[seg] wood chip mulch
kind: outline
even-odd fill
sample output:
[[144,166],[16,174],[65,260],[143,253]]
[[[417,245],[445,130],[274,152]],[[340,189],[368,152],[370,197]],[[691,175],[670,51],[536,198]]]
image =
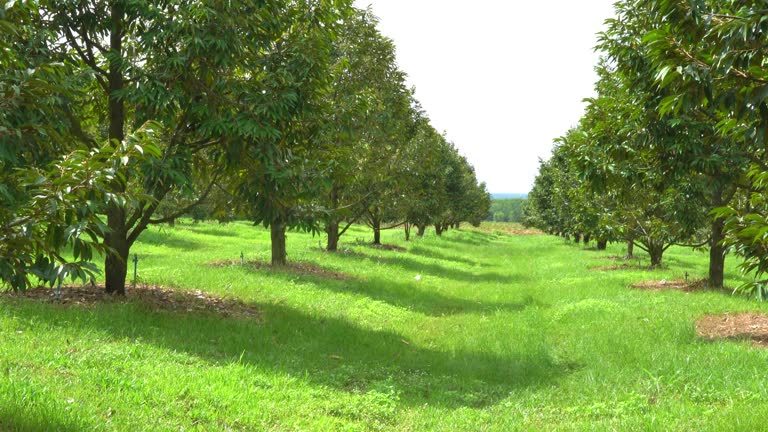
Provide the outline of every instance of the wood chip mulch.
[[630,285],[630,287],[637,289],[656,291],[665,290],[680,290],[686,292],[700,291],[707,288],[707,279],[686,281],[682,280],[668,280],[662,279],[660,280],[654,280],[635,283]]
[[10,298],[22,298],[58,304],[67,307],[88,307],[104,303],[116,303],[136,301],[156,310],[187,313],[202,312],[213,313],[229,317],[246,318],[258,318],[262,315],[259,310],[237,299],[228,299],[219,297],[199,291],[182,291],[155,286],[141,285],[135,288],[127,287],[127,296],[118,296],[105,293],[104,285],[87,285],[83,286],[66,286],[62,287],[59,298],[53,289],[45,287],[27,290],[23,293],[4,293],[0,295]]
[[698,320],[696,324],[696,328],[697,334],[701,337],[712,341],[721,339],[742,340],[750,340],[756,345],[766,348],[768,348],[768,316],[757,313],[746,313],[730,314],[726,313],[721,315],[707,315]]
[[293,272],[305,275],[342,281],[355,280],[353,276],[343,273],[332,271],[311,263],[305,262],[289,262],[287,266],[283,267],[273,267],[270,263],[254,260],[247,260],[243,263],[239,260],[224,260],[207,264],[211,267],[234,267],[244,265],[254,270],[281,271]]

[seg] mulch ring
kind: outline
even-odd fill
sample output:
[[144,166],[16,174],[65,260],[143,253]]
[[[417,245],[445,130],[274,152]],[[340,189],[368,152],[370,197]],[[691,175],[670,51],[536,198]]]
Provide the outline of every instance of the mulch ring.
[[225,260],[209,263],[208,266],[220,268],[223,267],[232,267],[245,265],[254,270],[279,271],[295,272],[303,275],[314,276],[322,278],[344,281],[354,280],[354,277],[347,274],[332,271],[308,262],[290,262],[284,267],[273,267],[270,263],[254,260],[246,260],[244,263],[239,260]]
[[372,244],[368,245],[372,248],[389,251],[394,251],[403,252],[407,251],[407,249],[403,247],[395,245],[385,244]]
[[625,264],[621,264],[602,266],[590,267],[589,270],[594,271],[607,271],[630,270],[645,270],[649,271],[653,270],[657,270],[658,268],[646,266],[642,266],[637,264],[623,263]]
[[28,290],[23,293],[4,293],[0,295],[9,297],[24,298],[45,302],[55,303],[67,307],[87,307],[105,303],[121,303],[136,301],[156,311],[189,312],[208,312],[230,317],[247,318],[259,318],[261,314],[259,310],[239,300],[222,298],[199,291],[182,291],[154,286],[140,285],[135,288],[127,287],[127,296],[119,296],[106,293],[103,285],[86,285],[84,286],[63,286],[58,299],[54,289],[48,288],[37,288]]
[[630,285],[631,288],[654,291],[667,290],[678,290],[686,292],[690,292],[703,290],[707,288],[707,280],[705,279],[687,281],[681,280],[670,280],[662,279],[660,280],[654,280],[635,283]]
[[627,259],[625,256],[611,255],[609,256],[595,256],[591,258],[596,259],[603,259],[613,261],[627,261]]
[[711,341],[723,339],[732,340],[748,340],[761,347],[768,348],[768,316],[756,313],[748,313],[730,314],[726,313],[721,315],[707,315],[698,320],[696,324],[696,330],[698,335],[703,338]]

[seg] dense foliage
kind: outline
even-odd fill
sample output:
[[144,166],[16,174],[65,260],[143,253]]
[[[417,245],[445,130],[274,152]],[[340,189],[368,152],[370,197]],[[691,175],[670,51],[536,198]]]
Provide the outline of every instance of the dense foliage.
[[728,248],[745,258],[744,270],[756,274],[756,281],[743,288],[763,294],[767,283],[762,276],[768,268],[765,192],[765,147],[768,116],[766,63],[766,13],[762,1],[621,0],[615,4],[616,17],[609,20],[598,44],[606,60],[597,67],[601,79],[596,85],[596,97],[588,101],[588,108],[578,127],[559,140],[552,160],[544,162],[532,194],[528,223],[558,234],[575,235],[604,231],[612,238],[640,244],[651,254],[653,264],[661,264],[661,253],[673,243],[710,248],[709,285],[722,288],[724,260]]
[[151,224],[171,223],[181,215],[224,220],[246,218],[272,229],[272,263],[286,264],[286,229],[328,233],[328,250],[336,250],[339,238],[351,223],[364,222],[374,227],[375,242],[380,242],[380,230],[397,226],[436,226],[439,233],[466,220],[478,224],[488,212],[490,198],[469,164],[445,138],[433,129],[396,63],[394,43],[377,32],[377,20],[370,11],[354,9],[349,0],[245,1],[86,1],[5,2],[0,13],[0,282],[14,289],[26,289],[33,275],[51,285],[66,276],[87,277],[99,270],[92,260],[103,257],[106,291],[123,295],[131,246]]
[[523,222],[524,209],[528,199],[520,198],[506,198],[502,199],[494,198],[491,202],[491,206],[487,220],[498,222],[510,222],[519,223]]

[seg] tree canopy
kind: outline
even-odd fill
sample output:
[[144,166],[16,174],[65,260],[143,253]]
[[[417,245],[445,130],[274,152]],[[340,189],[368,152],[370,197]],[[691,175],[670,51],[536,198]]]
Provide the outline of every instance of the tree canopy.
[[[553,156],[567,152],[568,163],[543,162],[528,216],[529,223],[554,231],[567,233],[586,228],[577,224],[595,209],[584,209],[559,197],[569,192],[557,187],[557,179],[567,175],[578,196],[594,195],[610,197],[597,210],[602,216],[597,223],[631,242],[644,241],[656,265],[662,261],[650,250],[678,243],[710,249],[709,285],[722,288],[724,260],[729,249],[745,258],[744,270],[765,273],[764,231],[764,172],[768,171],[764,158],[768,109],[764,63],[765,13],[762,3],[755,1],[622,0],[615,4],[615,17],[607,21],[607,30],[600,34],[598,48],[604,53],[604,60],[598,67],[597,97],[587,100],[588,108],[577,129],[563,137]],[[763,292],[765,283],[761,278],[747,288]]]
[[[433,129],[396,61],[394,43],[380,34],[372,11],[353,8],[350,0],[242,1],[215,2],[170,0],[165,2],[88,0],[78,1],[5,2],[0,14],[0,234],[0,281],[14,289],[25,289],[35,278],[53,285],[66,276],[84,278],[100,271],[93,260],[103,258],[106,291],[124,295],[128,259],[132,245],[150,225],[168,223],[193,211],[196,217],[243,217],[272,229],[273,265],[285,264],[286,230],[296,229],[328,233],[328,250],[335,250],[349,223],[368,223],[374,230],[374,242],[385,228],[436,225],[438,233],[465,220],[476,224],[488,213],[489,197],[470,164],[443,135]],[[73,248],[74,259],[66,258],[64,248]]]

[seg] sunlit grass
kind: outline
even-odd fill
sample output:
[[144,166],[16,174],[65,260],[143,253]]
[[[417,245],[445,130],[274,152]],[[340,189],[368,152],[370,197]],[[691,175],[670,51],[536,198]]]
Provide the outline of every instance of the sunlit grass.
[[[704,278],[707,255],[683,249],[671,249],[661,270],[594,270],[614,263],[604,257],[623,254],[621,244],[601,253],[545,236],[507,236],[497,229],[448,231],[441,239],[431,233],[406,244],[401,231],[386,232],[384,242],[401,246],[408,251],[387,251],[366,245],[373,236],[358,226],[344,237],[338,254],[321,252],[317,239],[305,234],[289,233],[289,260],[311,263],[345,277],[333,278],[287,270],[273,271],[248,266],[248,261],[269,261],[269,233],[248,223],[183,225],[146,232],[134,249],[138,259],[138,284],[156,284],[241,299],[263,311],[258,319],[232,318],[209,313],[156,311],[135,302],[69,308],[25,300],[0,298],[0,430],[502,430],[759,430],[765,426],[768,383],[764,376],[768,353],[745,342],[703,342],[695,336],[694,320],[703,314],[730,311],[768,311],[767,306],[720,292],[649,292],[627,288],[630,283],[651,279]],[[728,285],[738,284],[734,260],[728,260]]]

